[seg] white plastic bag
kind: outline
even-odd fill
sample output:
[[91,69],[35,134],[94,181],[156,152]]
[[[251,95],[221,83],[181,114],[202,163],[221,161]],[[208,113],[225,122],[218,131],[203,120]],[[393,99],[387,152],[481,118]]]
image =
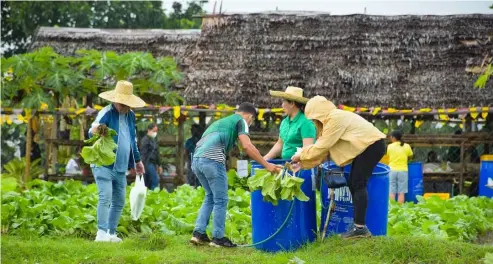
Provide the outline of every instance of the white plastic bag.
[[142,175],[137,175],[136,178],[134,187],[131,189],[130,194],[130,198],[131,216],[134,221],[139,219],[143,211],[145,205],[145,201],[147,192],[147,188],[145,185],[144,180]]

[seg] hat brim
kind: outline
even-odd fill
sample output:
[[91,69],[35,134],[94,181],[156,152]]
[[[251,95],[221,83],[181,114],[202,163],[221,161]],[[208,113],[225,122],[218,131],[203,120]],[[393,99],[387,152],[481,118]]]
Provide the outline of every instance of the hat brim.
[[298,96],[293,95],[285,92],[279,91],[272,91],[271,89],[270,94],[271,96],[280,98],[300,103],[305,104],[309,101],[309,99],[304,97]]
[[118,103],[129,106],[129,107],[134,108],[140,108],[145,106],[146,104],[140,97],[133,95],[117,94],[114,89],[110,91],[107,91],[99,94],[99,97],[114,103]]

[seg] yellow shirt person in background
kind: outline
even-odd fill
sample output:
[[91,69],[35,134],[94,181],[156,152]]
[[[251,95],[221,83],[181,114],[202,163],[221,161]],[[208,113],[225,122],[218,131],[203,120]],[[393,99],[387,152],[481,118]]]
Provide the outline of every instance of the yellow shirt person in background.
[[395,200],[396,192],[398,195],[398,202],[402,204],[405,198],[404,197],[408,190],[408,162],[409,158],[413,156],[412,150],[409,144],[402,142],[402,132],[396,130],[392,132],[391,138],[392,144],[388,145],[387,150],[387,154],[389,158],[389,166],[391,170],[390,175],[390,199]]

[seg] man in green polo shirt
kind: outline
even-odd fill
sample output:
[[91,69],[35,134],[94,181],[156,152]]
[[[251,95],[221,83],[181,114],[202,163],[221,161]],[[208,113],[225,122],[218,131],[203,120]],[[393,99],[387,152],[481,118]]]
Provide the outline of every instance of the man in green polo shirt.
[[[259,152],[251,142],[249,136],[249,126],[253,123],[253,118],[256,114],[256,110],[252,103],[242,103],[235,114],[219,120],[213,123],[203,134],[201,140],[197,142],[196,148],[193,156],[192,169],[202,185],[206,194],[198,215],[192,238],[190,242],[194,244],[201,244],[208,243],[212,246],[221,247],[233,247],[237,246],[224,236],[226,214],[228,199],[228,184],[225,163],[227,154],[237,142],[239,140],[244,151],[253,159],[265,167],[268,171],[277,173],[281,170],[274,165],[264,160]],[[213,224],[212,241],[207,237],[206,230],[212,212],[214,213],[213,218]]]

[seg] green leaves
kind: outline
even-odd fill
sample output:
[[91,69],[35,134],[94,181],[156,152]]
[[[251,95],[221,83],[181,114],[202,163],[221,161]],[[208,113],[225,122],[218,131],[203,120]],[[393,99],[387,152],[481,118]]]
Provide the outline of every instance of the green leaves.
[[293,176],[291,176],[287,171],[283,177],[282,173],[277,175],[273,175],[269,172],[262,169],[255,170],[255,175],[248,179],[248,185],[251,191],[260,190],[264,198],[264,201],[270,202],[274,205],[277,205],[279,199],[286,200],[292,200],[296,198],[301,201],[308,201],[309,197],[306,196],[301,189],[304,179]]
[[173,85],[178,84],[184,76],[178,70],[176,63],[172,57],[154,58],[150,53],[138,52],[131,52],[120,55],[112,51],[102,52],[94,50],[78,50],[74,57],[58,55],[51,47],[45,47],[33,52],[2,59],[2,93],[1,98],[3,102],[10,102],[12,107],[22,103],[22,107],[38,109],[44,102],[52,109],[59,105],[55,98],[62,99],[66,97],[80,98],[90,93],[95,94],[105,90],[113,89],[117,80],[130,80],[134,85],[134,93],[141,96],[147,93],[160,96],[153,103],[172,105],[180,104],[183,100],[176,92],[169,90]]
[[389,235],[406,235],[434,237],[451,240],[466,241],[472,241],[480,234],[488,230],[493,230],[493,200],[485,197],[474,197],[458,196],[448,200],[442,200],[437,197],[432,197],[426,200],[418,196],[419,204],[407,203],[401,206],[394,202],[391,203],[389,214],[388,231]]
[[474,84],[474,88],[483,88],[487,85],[486,84],[493,73],[493,69],[492,64],[489,64],[485,71],[480,76],[476,81]]
[[116,131],[112,129],[108,128],[108,133],[103,138],[98,135],[94,135],[94,137],[83,142],[87,144],[93,143],[92,146],[86,146],[82,148],[81,155],[87,164],[94,164],[97,166],[106,166],[110,165],[114,163],[116,159],[116,155],[114,151],[117,147],[117,144],[113,141],[113,136],[116,136]]

